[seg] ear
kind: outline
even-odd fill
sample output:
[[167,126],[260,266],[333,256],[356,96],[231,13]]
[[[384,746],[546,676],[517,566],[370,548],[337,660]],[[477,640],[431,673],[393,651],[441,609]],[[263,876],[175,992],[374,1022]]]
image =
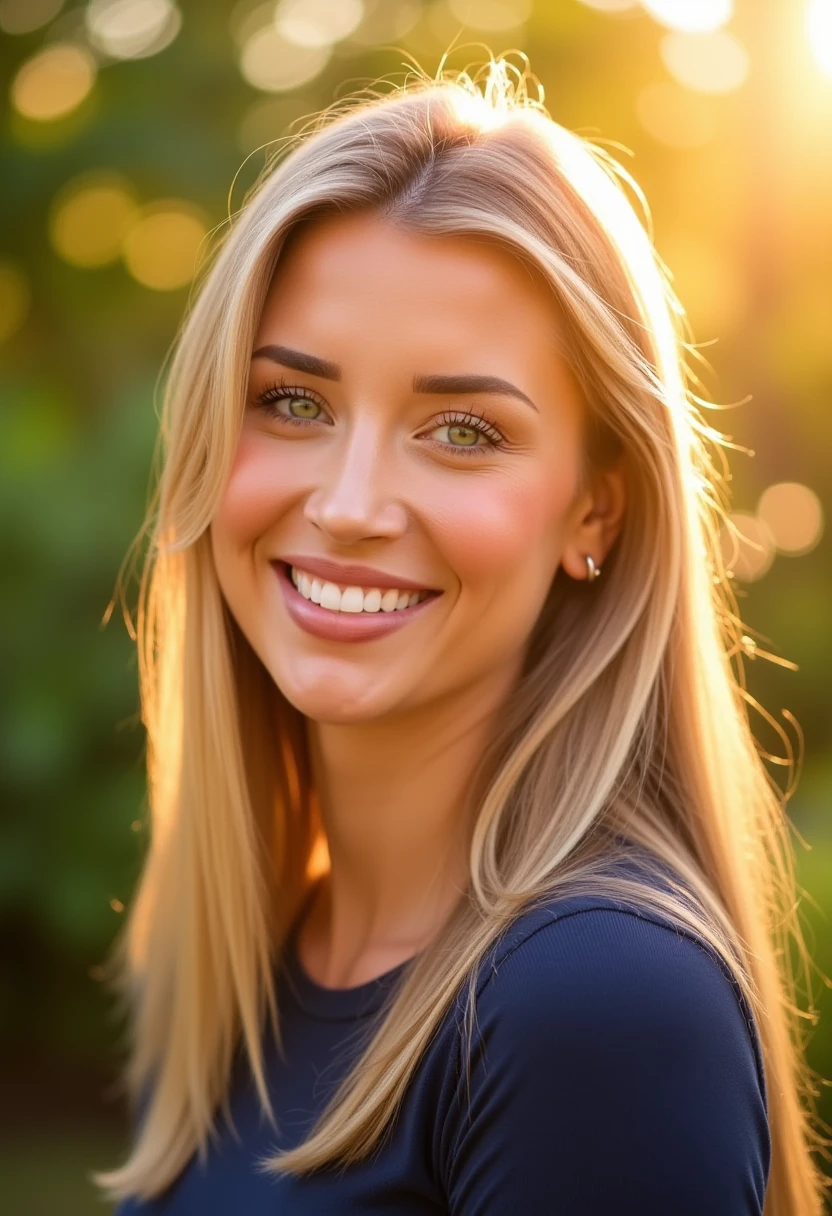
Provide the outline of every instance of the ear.
[[626,504],[626,482],[623,457],[613,464],[593,471],[589,485],[578,498],[572,513],[572,526],[565,540],[561,563],[566,573],[576,580],[586,579],[588,575],[587,554],[593,559],[596,566],[600,569],[622,526]]

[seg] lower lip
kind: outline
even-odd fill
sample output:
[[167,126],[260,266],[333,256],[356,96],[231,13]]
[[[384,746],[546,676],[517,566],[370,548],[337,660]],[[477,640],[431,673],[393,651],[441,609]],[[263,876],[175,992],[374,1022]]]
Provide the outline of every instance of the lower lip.
[[393,633],[415,619],[440,598],[440,594],[433,595],[408,608],[385,613],[343,613],[325,609],[302,596],[293,583],[287,566],[279,561],[271,563],[277,575],[289,615],[300,628],[314,636],[328,640],[348,642],[358,642],[371,640]]

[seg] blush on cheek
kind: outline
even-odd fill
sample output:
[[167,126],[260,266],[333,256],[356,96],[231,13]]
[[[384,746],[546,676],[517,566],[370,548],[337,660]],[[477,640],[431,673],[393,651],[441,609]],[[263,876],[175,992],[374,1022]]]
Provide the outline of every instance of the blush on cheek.
[[461,578],[472,582],[487,581],[549,560],[572,498],[573,486],[570,478],[554,479],[550,476],[528,475],[499,483],[492,479],[477,487],[467,484],[444,496],[442,518],[436,525],[443,538],[441,544],[451,566],[458,571]]
[[215,513],[216,524],[239,546],[254,540],[274,525],[292,496],[289,467],[283,467],[288,463],[276,460],[274,446],[263,442],[263,437],[243,431],[239,441],[233,464]]

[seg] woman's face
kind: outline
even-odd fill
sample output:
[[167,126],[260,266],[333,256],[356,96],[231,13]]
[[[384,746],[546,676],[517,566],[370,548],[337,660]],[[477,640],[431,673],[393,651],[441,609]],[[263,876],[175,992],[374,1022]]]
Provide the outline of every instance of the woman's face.
[[[582,448],[582,401],[564,360],[556,310],[546,288],[506,251],[468,238],[414,236],[370,215],[321,220],[299,234],[283,254],[263,310],[251,361],[248,397],[236,457],[211,526],[212,546],[222,592],[239,626],[289,702],[318,722],[357,722],[429,707],[439,699],[515,678],[527,643],[554,577],[585,577],[587,551],[599,565],[613,538],[622,502],[622,480],[614,474],[577,495]],[[431,594],[403,610],[414,587]],[[287,562],[299,572],[300,590],[295,587]],[[341,570],[350,564],[373,568],[367,572]]]

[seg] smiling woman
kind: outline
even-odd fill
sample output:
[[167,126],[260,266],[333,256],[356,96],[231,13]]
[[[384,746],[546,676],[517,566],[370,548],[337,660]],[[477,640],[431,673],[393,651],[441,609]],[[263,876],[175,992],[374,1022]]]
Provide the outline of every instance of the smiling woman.
[[[405,772],[401,750],[426,752],[463,721],[462,688],[479,708],[469,722],[482,744],[488,722],[476,723],[482,706],[500,704],[517,677],[523,651],[559,565],[576,579],[587,576],[586,553],[601,561],[621,522],[625,495],[623,467],[599,468],[582,491],[584,440],[580,391],[560,350],[564,345],[548,286],[507,251],[460,236],[423,235],[371,213],[317,219],[296,233],[282,255],[261,313],[236,458],[212,522],[213,557],[225,601],[279,689],[311,722],[351,722],[358,704],[363,719],[350,747],[368,757],[386,755],[393,790]],[[320,648],[319,639],[359,642],[391,636],[407,625],[409,630],[386,646]],[[389,855],[379,862],[382,882],[401,892],[400,860]],[[412,815],[436,780],[424,763]],[[416,894],[430,878],[413,872],[413,843],[407,852],[409,881]],[[344,945],[348,958],[365,950],[358,927]],[[353,575],[343,562],[362,556],[378,562]],[[389,933],[394,908],[387,908],[387,927],[367,925],[367,937]],[[429,735],[411,717],[430,708]],[[357,777],[325,765],[339,785]],[[370,732],[385,731],[383,750],[372,747]],[[349,972],[347,960],[330,963],[330,973]],[[387,736],[395,712],[397,745]],[[382,917],[380,892],[372,916]]]
[[522,1213],[812,1216],[821,1210],[805,1070],[788,1007],[790,933],[799,941],[788,831],[757,751],[730,663],[742,632],[718,550],[721,492],[708,445],[718,440],[688,395],[669,291],[611,160],[552,121],[499,60],[483,76],[426,80],[324,116],[265,177],[232,225],[196,300],[171,367],[162,430],[165,449],[138,627],[154,833],[142,880],[115,962],[131,1008],[133,1043],[126,1074],[138,1121],[128,1161],[97,1180],[127,1213],[385,1212],[482,1216]]

